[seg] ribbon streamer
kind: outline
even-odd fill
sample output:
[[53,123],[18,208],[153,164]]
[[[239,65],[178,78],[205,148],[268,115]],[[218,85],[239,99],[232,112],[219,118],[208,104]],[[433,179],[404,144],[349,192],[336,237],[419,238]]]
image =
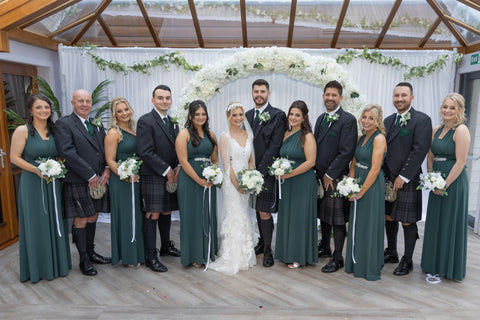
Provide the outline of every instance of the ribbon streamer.
[[44,196],[45,198],[44,193],[44,189],[43,184],[44,186],[43,180],[44,182],[44,177],[42,173],[41,175],[41,186],[42,200],[43,210],[45,215],[47,215],[47,212],[45,207]]
[[[210,260],[211,248],[211,188],[208,188],[208,249],[207,262],[204,270],[202,271],[204,272],[208,269]],[[209,180],[208,178],[207,181],[207,185],[204,187],[203,196],[202,213],[203,211],[205,199],[205,194]]]
[[134,182],[134,177],[131,177],[131,199],[132,217],[132,237],[131,242],[132,244],[135,240],[135,234],[136,230],[135,221],[135,201]]
[[[54,199],[55,213],[57,228],[57,232],[60,238],[61,237],[62,237],[61,231],[60,230],[59,217],[57,205],[56,191],[55,184],[55,178],[52,179],[53,187],[53,195]],[[42,187],[43,185],[43,180],[42,182]]]
[[354,255],[355,237],[355,227],[356,221],[357,205],[357,201],[355,198],[354,203],[354,216],[352,230],[352,259],[354,263],[355,264],[356,264],[355,255]]

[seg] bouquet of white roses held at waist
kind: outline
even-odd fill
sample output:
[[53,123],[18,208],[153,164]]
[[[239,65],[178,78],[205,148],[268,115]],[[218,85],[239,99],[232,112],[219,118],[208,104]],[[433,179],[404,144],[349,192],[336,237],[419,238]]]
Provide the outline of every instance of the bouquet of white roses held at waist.
[[239,189],[240,189],[248,193],[254,193],[257,195],[263,190],[263,186],[264,182],[263,175],[258,171],[254,169],[244,169],[237,173],[237,178],[239,182]]
[[285,158],[280,157],[275,159],[271,167],[269,167],[269,173],[271,176],[278,175],[276,176],[281,176],[292,172],[291,162],[286,158]]
[[223,181],[223,174],[220,168],[215,164],[211,164],[213,165],[208,166],[203,169],[202,174],[205,178],[212,182],[215,186],[220,187]]
[[424,190],[431,191],[439,190],[443,193],[440,195],[445,196],[449,194],[444,190],[443,190],[446,186],[446,182],[441,173],[432,171],[425,174],[420,174],[420,183],[418,187],[417,186],[417,190],[422,189],[426,189]]
[[42,175],[42,176],[46,178],[46,182],[48,183],[52,181],[54,179],[60,178],[64,178],[67,171],[63,162],[65,161],[58,161],[53,159],[49,159],[43,158],[36,161],[36,162],[40,164],[38,165],[37,169]]
[[337,185],[337,191],[332,195],[338,197],[344,196],[343,197],[349,198],[355,196],[361,189],[360,185],[358,183],[357,179],[351,178],[353,177],[344,176],[344,177]]
[[139,174],[140,167],[143,161],[136,157],[130,157],[125,160],[119,160],[117,164],[117,171],[120,178],[122,180],[128,181],[131,177],[132,180],[135,176],[135,175]]

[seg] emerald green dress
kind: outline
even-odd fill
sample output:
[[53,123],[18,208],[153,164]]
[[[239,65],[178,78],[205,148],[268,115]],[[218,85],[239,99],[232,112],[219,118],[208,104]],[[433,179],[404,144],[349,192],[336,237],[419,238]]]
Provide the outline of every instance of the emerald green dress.
[[[441,196],[430,192],[425,226],[421,265],[422,270],[433,275],[437,274],[441,277],[445,276],[449,279],[454,279],[460,281],[466,276],[467,236],[468,200],[468,181],[465,167],[452,184],[447,188],[448,196]],[[438,128],[431,145],[431,150],[435,156],[432,170],[440,173],[446,178],[456,161],[455,144],[453,140],[454,130],[450,129],[442,139],[437,138],[443,129]]]
[[[287,263],[297,262],[301,265],[312,264],[318,262],[318,239],[317,216],[317,192],[316,177],[312,168],[302,174],[284,180],[284,182],[281,186],[281,199],[279,200],[275,252],[275,258]],[[305,153],[300,141],[301,131],[298,131],[284,140],[279,153],[280,157],[287,158],[291,161],[292,169],[294,169],[300,165],[306,160]]]
[[[200,186],[181,169],[178,178],[178,187],[177,191],[180,217],[181,264],[187,266],[193,263],[204,264],[208,263],[208,254],[210,251],[210,261],[214,261],[218,249],[217,230],[216,207],[216,187],[211,187],[211,197],[209,202],[209,191]],[[208,137],[205,135],[200,144],[195,148],[189,140],[187,147],[188,155],[188,161],[199,177],[203,177],[202,173],[203,169],[211,164],[210,157],[214,150],[214,146]]]
[[[131,265],[135,266],[139,263],[144,263],[145,256],[143,236],[142,228],[143,214],[140,208],[139,186],[139,182],[134,183],[134,194],[135,206],[134,221],[132,215],[132,187],[131,183],[120,179],[118,175],[112,173],[109,182],[110,207],[111,215],[111,239],[112,265],[116,264],[121,260],[123,265]],[[135,155],[136,149],[136,137],[130,133],[122,130],[122,139],[117,147],[116,161],[124,160]],[[135,225],[135,231],[133,234],[133,220]]]
[[[62,184],[60,180],[55,180],[55,191],[53,187],[53,182],[47,183],[36,174],[23,170],[21,175],[18,196],[19,232],[20,282],[30,280],[33,284],[41,279],[51,280],[60,276],[66,276],[71,268],[70,250],[68,236],[68,230],[63,220],[62,207]],[[38,166],[37,159],[42,158],[56,159],[58,155],[53,136],[44,141],[35,129],[33,137],[29,133],[22,156],[22,158],[33,165]],[[55,212],[54,191],[57,199],[57,213]]]
[[[362,198],[357,201],[356,210],[356,216],[354,219],[354,209],[355,205],[352,203],[350,210],[345,268],[346,273],[353,273],[355,277],[362,277],[370,281],[379,280],[384,263],[384,257],[383,253],[384,245],[385,201],[385,194],[384,175],[381,169],[376,180]],[[356,166],[355,171],[355,177],[359,186],[364,183],[372,165],[373,140],[380,132],[376,130],[366,142],[364,146],[362,146],[366,136],[364,135],[360,138],[355,151]],[[353,247],[355,264],[352,257],[352,245]]]

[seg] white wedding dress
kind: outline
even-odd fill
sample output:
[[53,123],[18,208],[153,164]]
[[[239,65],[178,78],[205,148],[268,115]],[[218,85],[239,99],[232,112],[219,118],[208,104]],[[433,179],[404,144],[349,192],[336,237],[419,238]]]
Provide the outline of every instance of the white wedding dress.
[[242,147],[235,139],[231,138],[229,134],[224,132],[222,135],[222,139],[226,138],[228,142],[228,150],[220,150],[223,166],[225,170],[223,183],[221,188],[223,199],[223,219],[221,223],[219,238],[220,242],[220,247],[217,259],[209,264],[210,269],[230,275],[234,275],[241,270],[246,270],[256,264],[256,256],[254,250],[254,233],[253,226],[250,216],[249,195],[238,192],[230,180],[229,174],[230,170],[229,161],[235,173],[248,168],[248,161],[252,152],[253,144],[251,139],[247,139],[245,147]]

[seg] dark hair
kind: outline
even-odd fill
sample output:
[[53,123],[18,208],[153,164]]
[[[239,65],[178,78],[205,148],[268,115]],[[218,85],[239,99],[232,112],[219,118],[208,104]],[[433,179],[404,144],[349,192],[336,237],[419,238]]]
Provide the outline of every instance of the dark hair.
[[337,89],[340,96],[342,96],[343,92],[343,88],[339,81],[334,80],[329,82],[325,85],[323,92],[325,93],[326,89],[329,88],[333,88]]
[[204,109],[207,117],[207,119],[203,125],[202,128],[204,132],[212,143],[214,147],[216,144],[215,140],[211,136],[209,128],[209,118],[207,108],[204,102],[200,100],[195,100],[189,104],[188,114],[187,119],[185,126],[189,132],[191,141],[193,146],[196,147],[201,143],[201,140],[198,132],[194,125],[192,120],[194,117],[197,110],[201,108]]
[[[303,147],[305,142],[305,138],[307,134],[312,132],[312,131],[308,115],[309,110],[305,102],[301,100],[297,100],[292,103],[292,104],[289,109],[287,115],[287,120],[290,113],[291,109],[295,108],[300,110],[304,119],[301,124],[301,129],[302,133],[300,138],[302,146]],[[287,122],[287,127],[288,125],[288,120]]]
[[412,85],[408,82],[401,82],[397,84],[396,87],[408,87],[410,89],[411,93],[412,96],[413,94],[413,89]]
[[252,91],[255,85],[256,86],[262,86],[262,85],[266,86],[266,87],[269,92],[269,84],[266,80],[262,79],[258,79],[254,81],[252,85]]
[[155,97],[155,91],[159,89],[162,90],[169,91],[171,94],[171,90],[168,86],[164,85],[159,85],[156,87],[155,88],[152,93],[152,97]]
[[27,101],[26,104],[29,115],[27,119],[27,127],[29,131],[29,136],[34,136],[35,129],[33,125],[33,117],[32,110],[34,102],[38,100],[41,100],[45,102],[50,106],[51,112],[51,113],[47,120],[47,131],[48,129],[47,135],[48,137],[51,133],[53,136],[54,130],[53,113],[51,101],[44,95],[40,93],[37,93],[30,96]]

